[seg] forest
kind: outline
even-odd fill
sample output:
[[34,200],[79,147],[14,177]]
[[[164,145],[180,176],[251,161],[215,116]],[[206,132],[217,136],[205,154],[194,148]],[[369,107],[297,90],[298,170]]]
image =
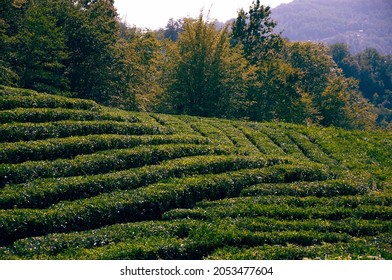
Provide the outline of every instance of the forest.
[[101,104],[126,110],[258,121],[279,121],[310,125],[334,126],[349,129],[390,129],[392,116],[392,55],[384,55],[371,48],[354,55],[349,52],[349,46],[344,44],[327,45],[309,42],[291,42],[283,37],[277,30],[279,23],[273,20],[271,8],[261,4],[259,0],[253,1],[248,10],[240,10],[236,19],[231,23],[224,26],[202,14],[197,18],[170,19],[165,27],[159,30],[143,30],[133,26],[128,26],[119,18],[112,0],[1,0],[0,21],[0,84],[35,90],[52,94],[93,100]]

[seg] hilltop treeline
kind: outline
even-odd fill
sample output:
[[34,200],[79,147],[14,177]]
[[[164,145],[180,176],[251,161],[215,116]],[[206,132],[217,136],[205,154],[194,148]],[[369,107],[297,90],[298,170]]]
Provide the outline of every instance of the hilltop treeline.
[[[125,109],[216,117],[237,118],[261,121],[275,120],[298,123],[311,123],[348,128],[370,128],[380,125],[390,127],[390,89],[386,83],[382,84],[383,92],[363,94],[363,76],[346,74],[333,58],[331,49],[321,44],[289,42],[274,32],[277,23],[272,20],[270,7],[262,6],[258,0],[253,2],[248,11],[240,10],[234,24],[222,28],[202,15],[196,19],[185,18],[178,21],[170,20],[165,29],[153,32],[127,26],[121,22],[111,0],[78,1],[74,0],[1,0],[0,33],[0,83],[57,94],[92,99],[101,103]],[[391,58],[381,56],[386,77],[391,77]],[[378,77],[369,72],[376,84]]]

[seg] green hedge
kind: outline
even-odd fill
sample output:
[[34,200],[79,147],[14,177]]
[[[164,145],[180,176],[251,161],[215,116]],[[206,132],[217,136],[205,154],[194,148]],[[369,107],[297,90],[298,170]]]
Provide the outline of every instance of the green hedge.
[[262,184],[249,187],[243,190],[242,195],[245,196],[272,195],[281,196],[291,195],[289,196],[306,196],[329,197],[362,194],[367,192],[373,187],[368,183],[361,182],[353,178],[351,179],[340,179],[324,181],[304,182],[296,182],[288,184]]
[[27,141],[31,141],[49,138],[60,138],[74,136],[81,136],[95,134],[112,134],[133,135],[156,134],[160,134],[165,133],[165,130],[155,126],[151,126],[137,123],[130,123],[110,121],[60,121],[62,122],[46,123],[13,123],[0,125],[0,141],[5,142]]
[[163,218],[168,219],[177,219],[188,218],[208,220],[215,220],[227,217],[235,218],[252,217],[265,217],[271,219],[320,219],[333,221],[352,218],[370,220],[377,219],[375,220],[387,221],[392,218],[392,207],[384,204],[383,200],[378,202],[382,205],[372,205],[373,199],[367,201],[365,197],[362,203],[357,205],[353,208],[350,201],[338,201],[334,203],[334,198],[329,200],[315,200],[314,198],[300,199],[287,198],[286,200],[275,200],[273,196],[264,198],[244,199],[236,198],[213,202],[198,203],[194,209],[178,209],[166,212]]
[[[240,156],[200,156],[196,157],[187,157],[166,161],[159,165],[154,165],[99,175],[81,176],[58,179],[42,179],[19,185],[11,185],[7,186],[0,191],[0,209],[16,207],[28,207],[37,208],[47,207],[62,200],[71,200],[78,199],[116,190],[129,189],[133,189],[153,183],[172,177],[178,177],[196,174],[217,173],[248,168],[257,168],[287,162],[287,160],[274,159],[252,158]],[[282,168],[280,172],[284,178],[285,170]]]
[[32,90],[22,89],[0,86],[0,110],[6,110],[18,108],[64,108],[73,109],[90,110],[94,110],[100,108],[100,107],[96,102],[89,100],[80,99],[64,97],[50,94],[40,93]]
[[77,136],[72,137],[23,142],[7,143],[0,143],[0,163],[19,163],[27,161],[48,160],[53,160],[59,158],[71,158],[78,155],[85,154],[90,154],[98,151],[116,149],[132,148],[141,145],[151,145],[183,143],[184,144],[207,144],[209,141],[205,137],[178,135],[148,135],[136,136],[126,135],[103,134],[99,135]]
[[200,133],[199,133],[192,128],[191,123],[192,122],[186,122],[177,116],[166,115],[162,114],[150,114],[151,117],[155,119],[158,123],[173,133],[177,134],[190,135],[199,135],[200,137]]
[[312,160],[316,162],[327,164],[335,164],[338,162],[337,161],[329,156],[322,150],[321,150],[319,146],[311,142],[309,138],[305,135],[293,130],[287,130],[287,134],[290,139],[294,143],[298,146],[305,156]]
[[265,134],[278,146],[287,154],[295,157],[299,159],[308,159],[305,154],[301,151],[300,147],[295,144],[290,138],[287,134],[287,129],[285,128],[283,129],[278,125],[270,123],[249,123],[249,127],[257,131],[259,131]]
[[271,260],[301,260],[305,259],[328,260],[369,260],[392,259],[392,255],[387,248],[378,248],[372,244],[374,242],[369,242],[365,240],[357,240],[346,243],[340,242],[331,244],[329,243],[325,243],[320,245],[304,246],[290,244],[286,245],[267,245],[249,248],[226,247],[215,251],[207,258],[210,260]]
[[238,150],[243,154],[248,154],[255,155],[260,153],[259,149],[242,133],[242,131],[235,127],[230,121],[218,120],[206,120],[207,123],[212,126],[224,132]]
[[249,141],[253,143],[253,145],[257,147],[259,151],[265,154],[281,155],[282,156],[287,154],[266,135],[260,131],[252,129],[252,128],[248,126],[243,123],[236,123],[235,126],[236,127],[249,139]]
[[75,248],[84,249],[91,249],[121,242],[130,242],[137,243],[134,241],[152,237],[166,240],[169,238],[186,238],[191,230],[199,225],[200,222],[188,220],[189,221],[173,221],[169,222],[151,221],[147,221],[134,223],[118,224],[98,229],[79,232],[74,232],[62,234],[57,233],[38,237],[27,238],[18,240],[7,248],[4,248],[3,255],[12,256],[15,258],[37,258],[46,259],[55,257],[59,254],[68,254],[68,257],[71,257],[69,253]]
[[180,119],[187,123],[189,123],[192,129],[201,135],[210,139],[211,143],[215,145],[221,145],[228,146],[232,145],[235,146],[234,144],[221,129],[215,127],[209,124],[206,119],[202,118],[187,116],[179,116]]
[[130,113],[119,113],[106,110],[93,110],[95,111],[87,110],[68,109],[58,108],[19,108],[17,109],[0,111],[0,123],[25,122],[39,123],[44,122],[51,122],[68,120],[81,121],[106,120],[117,121],[123,121],[125,122],[138,123],[142,121],[134,114]]
[[141,146],[130,149],[110,150],[87,155],[81,155],[71,159],[59,159],[52,161],[31,161],[18,164],[6,165],[8,164],[0,164],[0,178],[4,178],[4,182],[8,184],[13,184],[26,182],[38,178],[53,178],[100,174],[110,172],[128,169],[145,165],[157,164],[164,160],[172,159],[181,157],[214,154],[229,154],[234,150],[228,148],[220,147],[216,148],[210,145],[190,144],[165,144],[167,145],[147,146],[149,147]]
[[[297,166],[292,167],[280,165],[262,169],[243,170],[220,174],[203,175],[181,179],[174,179],[170,182],[158,184],[132,190],[114,191],[86,199],[60,203],[46,210],[26,210],[26,214],[33,213],[31,220],[28,216],[19,215],[24,213],[24,209],[19,210],[4,210],[0,212],[0,244],[11,242],[20,238],[31,236],[30,231],[42,230],[41,235],[53,232],[67,232],[75,230],[84,230],[121,222],[137,221],[160,218],[161,214],[173,208],[190,207],[197,202],[207,198],[214,199],[237,195],[244,187],[258,182],[275,181],[285,179],[287,173],[301,173],[296,176],[303,176],[303,170]],[[99,181],[94,180],[91,185],[84,188],[76,184],[75,194],[79,196],[91,187],[101,190],[103,186]],[[47,188],[46,193],[37,191],[37,196],[41,195],[43,199],[52,199],[50,191],[63,193],[65,185],[56,190],[46,184]],[[307,169],[309,179],[319,173],[319,169],[313,170]],[[217,162],[217,168],[223,167],[221,162]],[[42,200],[37,199],[36,204],[43,204]],[[240,164],[238,162],[233,165],[237,168]],[[144,181],[150,183],[148,176]],[[206,168],[212,171],[211,165]],[[45,226],[37,227],[37,223]],[[65,197],[62,193],[58,198]],[[118,182],[112,181],[113,186]],[[205,171],[205,165],[201,165]],[[178,165],[181,169],[183,164]]]

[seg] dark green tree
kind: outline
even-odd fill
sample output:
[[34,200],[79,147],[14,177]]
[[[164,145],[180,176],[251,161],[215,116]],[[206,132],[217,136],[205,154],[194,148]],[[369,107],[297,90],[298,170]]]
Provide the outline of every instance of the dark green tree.
[[218,31],[214,22],[205,21],[201,14],[197,20],[187,19],[184,22],[184,30],[180,35],[174,54],[172,55],[175,65],[171,78],[169,77],[172,81],[169,86],[169,92],[170,102],[175,112],[203,116],[232,117],[237,110],[232,107],[233,103],[242,104],[240,100],[246,92],[246,82],[250,69],[238,48],[230,48],[229,38],[227,28]]
[[65,65],[68,55],[63,28],[58,25],[58,19],[51,14],[51,8],[43,0],[42,2],[32,3],[26,12],[22,27],[14,38],[12,57],[13,68],[18,74],[20,78],[18,83],[21,87],[34,89],[51,93],[57,93],[69,90],[69,83],[65,76]]
[[271,17],[271,8],[268,6],[261,5],[259,0],[255,0],[249,8],[249,12],[245,12],[243,9],[239,10],[238,15],[232,26],[232,36],[231,41],[233,46],[239,43],[242,43],[245,55],[252,64],[256,64],[261,61],[275,56],[281,49],[283,45],[283,41],[280,35],[273,32],[277,24]]
[[[361,94],[355,80],[346,78],[343,74],[341,69],[335,63],[329,53],[329,49],[325,45],[306,42],[297,42],[293,43],[289,43],[285,52],[285,60],[298,70],[301,78],[298,84],[303,92],[303,96],[307,96],[307,102],[308,110],[312,122],[321,124],[325,126],[333,125],[350,129],[355,128],[369,128],[374,126],[375,120],[374,108]],[[335,55],[345,56],[343,51],[341,55],[336,52]]]
[[181,19],[176,21],[172,17],[168,22],[164,30],[163,36],[165,37],[163,38],[169,39],[174,42],[176,42],[180,33],[183,31],[183,22]]

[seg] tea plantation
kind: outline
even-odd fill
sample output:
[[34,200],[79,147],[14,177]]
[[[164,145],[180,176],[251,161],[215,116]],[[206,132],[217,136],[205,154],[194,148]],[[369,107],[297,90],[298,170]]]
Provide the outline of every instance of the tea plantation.
[[309,127],[283,123],[260,123],[122,111],[101,106],[91,101],[68,98],[1,86],[0,94],[0,259],[254,259],[392,259],[392,131],[349,131],[333,128]]

